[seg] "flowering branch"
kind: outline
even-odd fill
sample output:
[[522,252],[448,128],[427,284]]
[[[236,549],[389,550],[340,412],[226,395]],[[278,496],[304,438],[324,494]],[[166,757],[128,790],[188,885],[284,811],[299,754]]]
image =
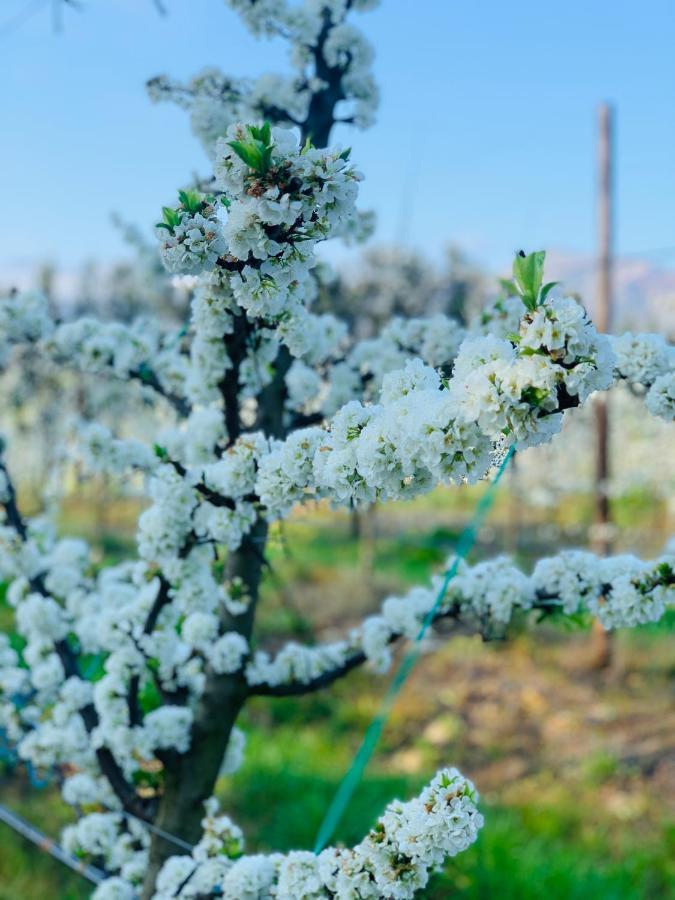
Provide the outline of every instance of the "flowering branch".
[[50,315],[47,298],[38,291],[27,291],[0,298],[0,358],[11,345],[34,344],[54,362],[72,367],[82,372],[136,381],[166,399],[180,416],[189,415],[190,405],[180,390],[185,364],[182,352],[180,334],[166,332],[144,320],[138,320],[130,325],[104,322],[88,317],[72,322],[58,323]]
[[[110,750],[103,746],[96,748],[96,757],[103,773],[125,810],[140,818],[146,818],[148,814],[148,805],[139,798],[135,790],[127,780]],[[4,463],[0,458],[0,505],[4,508],[7,523],[24,545],[28,540],[28,529],[18,508],[15,489]],[[62,665],[65,678],[80,679],[80,672],[75,654],[65,639],[54,641],[53,648]],[[80,708],[79,713],[89,735],[99,726],[99,720],[95,707],[90,702]],[[41,576],[37,576],[31,579],[31,587],[47,601],[54,603]]]
[[353,848],[328,848],[316,855],[305,850],[281,854],[232,857],[241,852],[243,837],[240,830],[225,816],[218,816],[215,800],[207,808],[207,815],[203,822],[205,837],[193,850],[191,857],[175,856],[168,860],[158,879],[156,898],[219,897],[234,900],[247,896],[285,900],[317,900],[329,896],[353,896],[357,885],[358,896],[364,900],[380,900],[394,897],[407,900],[425,887],[432,872],[448,858],[460,853],[476,840],[484,819],[477,809],[478,794],[473,784],[455,769],[440,770],[417,798],[407,802],[393,801],[363,840]]
[[[288,643],[273,659],[259,650],[247,664],[246,673],[253,696],[290,696],[313,692],[328,686],[367,661],[378,671],[385,671],[391,664],[391,646],[404,637],[414,641],[434,608],[432,623],[450,619],[480,633],[485,641],[502,634],[517,613],[539,613],[539,621],[552,616],[579,617],[583,612],[597,616],[606,628],[631,627],[659,620],[669,606],[675,605],[675,555],[670,554],[650,563],[626,555],[604,558],[580,551],[564,551],[557,556],[540,560],[528,577],[505,556],[470,567],[463,563],[439,602],[441,578],[436,576],[429,587],[415,587],[404,597],[389,597],[383,603],[381,613],[368,618],[344,640],[315,646]],[[451,557],[446,564],[449,569],[455,560]]]

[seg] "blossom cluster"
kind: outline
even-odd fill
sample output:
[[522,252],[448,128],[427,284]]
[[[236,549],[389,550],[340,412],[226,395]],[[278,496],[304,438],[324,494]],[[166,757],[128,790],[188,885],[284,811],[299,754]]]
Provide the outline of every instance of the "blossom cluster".
[[294,355],[317,359],[327,339],[332,347],[345,333],[332,316],[311,316],[306,307],[316,294],[314,246],[329,236],[353,211],[359,176],[348,161],[349,152],[318,150],[306,144],[301,150],[294,132],[276,128],[233,125],[218,143],[215,165],[216,184],[224,193],[227,216],[221,219],[217,210],[197,193],[182,191],[179,209],[164,208],[165,220],[157,226],[164,263],[175,273],[202,274],[193,305],[193,342],[185,389],[194,402],[214,401],[224,374],[233,365],[223,339],[235,329],[234,318],[244,310],[249,320],[267,319],[272,327],[262,328],[248,342],[246,359],[239,361],[239,382],[244,396],[256,394],[267,382],[281,342],[285,343]]
[[112,431],[99,423],[82,422],[78,424],[78,447],[83,464],[88,471],[120,475],[131,469],[137,469],[150,472],[157,466],[158,458],[146,444],[134,439],[124,441],[113,436]]
[[632,385],[640,385],[646,392],[645,402],[650,413],[668,421],[675,421],[675,347],[667,343],[661,334],[648,334],[634,335],[626,332],[623,336],[611,338],[612,345],[616,358],[616,370],[618,375]]
[[[132,885],[140,883],[147,865],[147,854],[149,843],[148,831],[143,825],[117,812],[104,812],[96,811],[82,816],[75,824],[64,828],[61,838],[62,847],[77,858],[93,858],[104,863],[106,871],[119,872],[118,876],[106,880],[102,894],[111,898],[122,897],[136,897]],[[67,779],[64,785],[64,796],[73,804],[89,806],[100,792],[87,774],[78,774]],[[116,885],[121,889],[115,894]]]
[[[433,612],[434,618],[456,618],[474,626],[486,637],[505,628],[517,612],[536,610],[567,615],[585,611],[597,616],[606,628],[632,627],[659,620],[675,602],[675,554],[669,552],[653,563],[628,555],[603,558],[586,551],[563,551],[560,555],[539,560],[530,576],[526,574],[505,555],[470,567],[461,561],[455,575],[443,591],[444,575],[435,576],[429,585],[415,587],[404,596],[391,596],[384,600],[380,613],[367,618],[344,639],[312,646],[290,642],[273,657],[264,651],[256,651],[246,668],[247,681],[256,688],[262,685],[274,688],[295,683],[307,685],[331,672],[338,672],[351,659],[362,654],[374,669],[383,673],[391,665],[393,642],[402,636],[413,640],[419,635],[426,618]],[[447,562],[447,571],[457,562],[451,557]]]
[[[2,672],[4,700],[1,723],[18,741],[18,754],[38,767],[65,764],[75,766],[92,775],[98,775],[96,748],[106,747],[113,751],[120,768],[131,778],[162,748],[176,747],[183,752],[188,748],[192,715],[189,708],[167,704],[156,708],[154,701],[136,721],[128,700],[130,681],[137,676],[142,690],[153,690],[153,675],[147,661],[155,659],[158,680],[167,688],[181,684],[191,690],[200,687],[200,664],[190,666],[187,653],[180,657],[170,628],[145,636],[142,628],[160,585],[138,564],[107,569],[93,580],[87,545],[73,538],[55,541],[52,535],[31,527],[21,555],[14,553],[12,571],[6,566],[3,551],[13,552],[7,527],[0,536],[0,573],[11,580],[7,598],[15,609],[16,627],[26,644],[19,652],[5,648],[6,666]],[[86,669],[72,668],[70,661],[77,653],[95,660],[95,683]],[[92,728],[83,716],[86,709],[94,711],[96,723]]]
[[66,362],[92,374],[111,374],[124,379],[134,372],[142,382],[146,368],[160,377],[167,389],[179,389],[185,376],[185,362],[177,349],[177,335],[164,333],[155,323],[145,319],[138,319],[128,326],[118,323],[107,323],[91,318],[85,317],[59,325],[44,346],[55,360]]
[[154,319],[139,318],[128,324],[108,322],[85,316],[73,321],[57,323],[51,314],[47,297],[40,291],[27,291],[0,297],[0,366],[7,357],[11,345],[36,344],[49,360],[73,367],[83,372],[125,379],[133,378],[167,395],[183,395],[188,366],[188,358],[182,351],[181,335],[175,331],[163,329]]
[[[139,518],[139,555],[150,563],[160,563],[165,571],[190,555],[193,546],[211,543],[236,549],[255,522],[257,515],[257,503],[254,493],[257,463],[268,443],[259,432],[241,438],[218,458],[214,452],[214,445],[198,444],[193,438],[184,451],[185,456],[191,456],[194,463],[184,477],[170,462],[158,467],[149,482],[148,490],[152,503]],[[211,455],[208,463],[193,459],[199,448]]]
[[160,255],[167,271],[187,275],[198,274],[205,269],[212,268],[225,248],[221,224],[213,204],[192,192],[181,191],[181,205],[176,209],[167,207],[164,210],[164,219],[156,228],[160,244]]
[[437,484],[479,480],[489,470],[495,446],[505,442],[524,447],[544,442],[561,428],[563,409],[584,402],[591,392],[608,388],[612,384],[614,358],[606,336],[598,334],[581,306],[570,298],[549,299],[535,311],[523,311],[517,332],[508,340],[489,336],[466,338],[459,347],[451,377],[444,381],[437,370],[417,359],[408,360],[403,369],[385,374],[377,406],[350,401],[333,416],[329,429],[318,427],[295,431],[260,462],[256,490],[271,514],[282,516],[309,491],[327,496],[339,504],[412,496]]
[[54,326],[44,294],[38,291],[28,291],[20,293],[13,293],[6,297],[0,299],[0,366],[5,365],[10,347],[13,343],[33,342],[46,337],[53,331]]
[[[163,561],[166,575],[159,578],[155,563],[123,563],[95,573],[85,541],[57,538],[54,530],[45,519],[27,520],[23,536],[10,523],[0,526],[0,579],[9,583],[7,598],[15,613],[16,628],[23,645],[19,652],[4,639],[0,648],[0,723],[18,747],[19,755],[39,768],[68,763],[95,778],[99,773],[96,751],[103,746],[113,752],[117,765],[129,780],[140,780],[159,750],[171,748],[186,753],[191,741],[192,712],[189,702],[197,699],[204,688],[206,666],[219,675],[241,671],[250,651],[246,639],[221,625],[224,613],[236,617],[246,611],[250,599],[239,580],[219,584],[212,571],[210,548],[201,544],[181,558],[177,546],[159,538],[141,516],[140,547]],[[173,534],[186,527],[179,491],[175,497],[170,488],[182,483],[174,471],[175,481],[159,480],[154,490],[165,502],[159,511],[173,522]],[[246,458],[235,454],[209,468],[209,481],[222,487],[229,480],[232,493],[238,470],[246,469]],[[241,735],[234,739],[223,765],[231,772],[241,760]],[[10,502],[4,470],[2,504]],[[167,700],[174,691],[182,698],[176,704]]]
[[314,97],[327,98],[330,102],[333,116],[338,119],[337,103],[341,103],[339,117],[363,129],[372,123],[379,98],[371,70],[373,55],[372,48],[361,32],[346,20],[350,10],[364,10],[376,5],[377,0],[363,0],[347,3],[342,0],[308,0],[298,4],[290,4],[281,0],[226,0],[255,35],[282,36],[288,42],[294,71],[290,74],[266,73],[255,79],[236,78],[225,74],[215,67],[207,67],[184,84],[161,75],[148,82],[149,96],[156,101],[170,100],[188,111],[193,131],[211,158],[215,156],[216,142],[234,122],[268,120],[281,125],[302,125],[307,121]]
[[[427,318],[393,318],[376,337],[357,342],[344,354],[339,354],[345,338],[325,344],[320,355],[295,360],[286,377],[288,393],[287,406],[291,409],[305,413],[318,411],[329,418],[350,400],[376,400],[379,394],[384,376],[389,372],[402,368],[411,357],[418,357],[428,365],[448,372],[467,331],[455,320],[441,313]],[[308,318],[315,318],[308,312]]]
[[309,274],[314,262],[313,251],[317,242],[325,239],[339,223],[353,212],[359,176],[349,161],[347,152],[339,150],[319,150],[307,145],[301,148],[293,131],[276,128],[257,142],[264,144],[263,159],[260,163],[244,152],[255,138],[252,129],[235,124],[218,143],[215,164],[216,184],[230,200],[227,219],[223,228],[227,258],[235,268],[230,283],[238,303],[252,316],[271,317],[290,312],[307,297],[313,286],[308,287]]
[[[472,783],[455,769],[440,770],[417,797],[407,802],[393,801],[364,839],[352,848],[328,848],[316,855],[307,851],[293,851],[286,854],[249,855],[233,860],[232,846],[238,847],[240,833],[225,816],[223,826],[205,827],[205,836],[189,856],[176,856],[168,859],[159,875],[154,900],[168,900],[172,898],[222,897],[226,900],[298,900],[322,900],[327,897],[345,900],[358,897],[362,900],[406,900],[425,887],[432,872],[440,867],[445,860],[463,851],[475,841],[484,819],[475,806],[479,797]],[[109,900],[132,895],[112,894],[104,884],[95,894],[95,900]]]

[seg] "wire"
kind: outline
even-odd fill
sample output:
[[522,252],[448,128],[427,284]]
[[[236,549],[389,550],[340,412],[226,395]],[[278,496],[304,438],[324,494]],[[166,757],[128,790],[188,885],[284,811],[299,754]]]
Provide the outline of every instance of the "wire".
[[162,829],[152,823],[138,817],[126,811],[120,813],[127,818],[136,821],[165,840],[184,850],[190,852],[194,849],[193,845]]
[[[39,779],[31,762],[20,758],[8,740],[4,729],[0,729],[0,759],[12,766],[22,764],[26,767],[30,782],[32,787],[39,789],[47,788],[54,781],[48,777]],[[126,818],[137,822],[152,832],[178,847],[189,852],[193,851],[193,845],[149,822],[123,810],[110,810],[118,813]]]
[[106,873],[94,866],[87,864],[68,853],[55,841],[47,836],[29,822],[0,803],[0,820],[10,827],[20,835],[34,844],[40,849],[82,876],[94,884],[98,884],[107,878]]

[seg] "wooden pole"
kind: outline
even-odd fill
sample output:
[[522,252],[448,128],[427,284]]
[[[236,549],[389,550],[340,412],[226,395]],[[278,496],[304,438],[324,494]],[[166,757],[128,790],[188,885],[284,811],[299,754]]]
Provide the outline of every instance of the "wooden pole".
[[[597,210],[598,246],[597,299],[594,319],[597,329],[602,332],[610,332],[612,325],[612,314],[614,217],[613,200],[614,178],[613,164],[614,122],[613,110],[609,104],[602,104],[598,111],[598,139]],[[596,552],[602,555],[609,555],[612,551],[612,513],[608,489],[611,472],[610,441],[610,411],[607,397],[604,393],[597,397],[594,405],[596,442],[595,451],[595,531],[593,543]],[[593,662],[594,668],[606,668],[611,662],[611,644],[609,636],[597,619],[594,623]]]

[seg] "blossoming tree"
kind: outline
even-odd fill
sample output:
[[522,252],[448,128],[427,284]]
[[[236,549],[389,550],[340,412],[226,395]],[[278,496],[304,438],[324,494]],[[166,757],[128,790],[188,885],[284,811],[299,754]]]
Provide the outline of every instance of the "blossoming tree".
[[573,614],[585,607],[611,628],[655,621],[674,597],[673,556],[647,563],[630,556],[602,559],[578,550],[540,561],[528,576],[504,557],[471,567],[462,563],[438,605],[439,580],[384,602],[381,609],[339,640],[311,645],[289,643],[272,656],[258,644],[256,616],[269,525],[311,498],[351,507],[418,495],[440,484],[461,484],[485,478],[509,446],[529,447],[553,439],[566,412],[622,379],[641,387],[649,411],[671,421],[675,413],[675,355],[655,334],[613,338],[598,334],[580,305],[543,282],[544,253],[517,256],[509,292],[468,332],[445,316],[392,321],[377,337],[355,343],[332,315],[311,312],[317,288],[316,245],[326,239],[356,234],[364,222],[354,208],[360,177],[346,149],[328,147],[334,123],[370,124],[376,100],[369,46],[348,19],[371,0],[228,0],[256,34],[282,34],[292,45],[295,75],[241,81],[209,69],[184,86],[157,78],[151,90],[185,105],[213,160],[213,177],[179,193],[180,205],[165,208],[158,232],[160,254],[168,271],[196,279],[189,333],[87,320],[58,324],[39,294],[14,294],[0,302],[0,338],[4,355],[29,342],[58,365],[138,383],[174,421],[158,430],[155,445],[122,439],[98,423],[81,427],[82,454],[90,467],[120,474],[133,470],[145,473],[149,504],[138,520],[138,557],[106,568],[94,567],[85,542],[57,536],[47,518],[22,514],[11,475],[11,447],[0,463],[0,571],[15,611],[17,639],[0,638],[0,720],[24,760],[59,773],[64,797],[80,816],[62,835],[66,849],[98,862],[108,876],[95,891],[96,900],[188,898],[413,898],[444,859],[468,847],[482,825],[474,786],[454,769],[441,770],[415,800],[392,803],[356,847],[264,855],[244,855],[242,833],[212,797],[217,778],[236,769],[245,747],[237,719],[250,698],[298,695],[320,690],[365,664],[384,673],[396,642],[416,635],[429,611],[487,634],[506,628],[515,610]]

